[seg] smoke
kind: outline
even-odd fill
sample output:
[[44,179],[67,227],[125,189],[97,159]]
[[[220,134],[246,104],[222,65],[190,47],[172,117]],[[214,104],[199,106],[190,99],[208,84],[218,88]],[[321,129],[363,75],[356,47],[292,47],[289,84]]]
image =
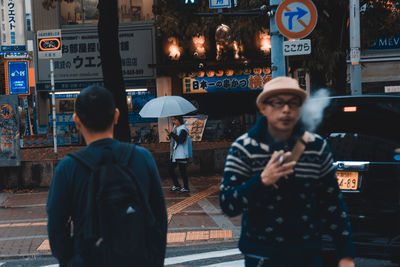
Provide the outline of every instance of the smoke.
[[314,132],[322,121],[323,115],[325,108],[329,105],[330,101],[329,97],[330,93],[328,89],[323,88],[318,90],[312,94],[310,96],[304,104],[302,110],[301,119],[307,131]]

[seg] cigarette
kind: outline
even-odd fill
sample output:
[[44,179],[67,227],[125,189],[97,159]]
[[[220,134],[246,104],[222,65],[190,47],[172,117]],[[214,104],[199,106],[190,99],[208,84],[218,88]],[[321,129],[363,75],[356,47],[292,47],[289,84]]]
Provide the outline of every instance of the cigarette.
[[282,165],[284,161],[284,156],[282,155],[280,155],[279,160],[280,165]]

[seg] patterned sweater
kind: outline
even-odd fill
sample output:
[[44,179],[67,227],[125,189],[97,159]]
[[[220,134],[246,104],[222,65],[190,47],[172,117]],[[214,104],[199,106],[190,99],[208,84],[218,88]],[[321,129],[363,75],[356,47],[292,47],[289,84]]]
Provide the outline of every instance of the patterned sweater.
[[239,247],[243,253],[279,259],[294,255],[301,257],[306,253],[316,254],[320,253],[322,244],[321,237],[322,230],[332,236],[337,250],[338,259],[354,255],[350,226],[342,195],[339,189],[335,173],[332,154],[325,140],[313,133],[302,155],[295,166],[294,174],[290,175],[288,179],[281,179],[277,182],[278,188],[263,185],[260,178],[261,173],[275,150],[291,151],[297,139],[303,135],[304,131],[298,124],[293,131],[293,135],[287,142],[275,142],[268,132],[266,119],[260,115],[255,126],[246,133],[233,142],[227,157],[219,197],[220,205],[224,213],[230,216],[236,216],[242,214],[242,228]]

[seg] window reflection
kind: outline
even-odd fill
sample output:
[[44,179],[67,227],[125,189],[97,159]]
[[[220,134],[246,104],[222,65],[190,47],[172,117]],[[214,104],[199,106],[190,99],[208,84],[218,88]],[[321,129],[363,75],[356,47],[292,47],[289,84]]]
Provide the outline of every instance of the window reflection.
[[[71,2],[61,1],[61,10],[62,24],[72,25],[75,24],[97,24],[99,15],[97,7],[98,0],[75,0]],[[125,22],[151,20],[154,18],[152,11],[153,0],[119,0],[119,22]]]

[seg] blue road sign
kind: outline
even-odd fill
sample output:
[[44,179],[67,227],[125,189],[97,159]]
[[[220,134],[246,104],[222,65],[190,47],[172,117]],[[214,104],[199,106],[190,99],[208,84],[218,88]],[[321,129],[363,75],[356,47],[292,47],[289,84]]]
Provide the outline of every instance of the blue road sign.
[[29,94],[29,87],[28,66],[28,62],[26,61],[11,61],[13,62],[8,62],[8,67],[9,89],[9,94],[12,95],[24,94],[23,95]]
[[209,0],[209,8],[231,8],[231,0]]

